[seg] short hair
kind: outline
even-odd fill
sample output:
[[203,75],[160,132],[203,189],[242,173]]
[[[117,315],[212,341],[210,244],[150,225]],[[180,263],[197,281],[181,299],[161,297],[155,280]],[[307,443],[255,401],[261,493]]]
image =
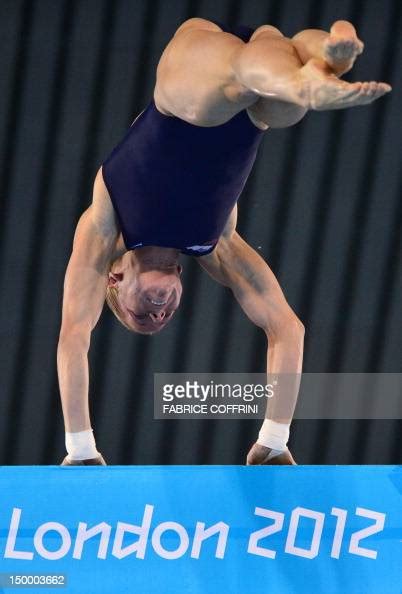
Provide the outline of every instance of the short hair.
[[140,330],[136,330],[129,325],[125,320],[122,312],[120,306],[118,296],[118,287],[108,285],[106,289],[106,294],[105,298],[106,302],[110,309],[118,320],[125,328],[131,332],[150,335],[153,332],[145,332]]

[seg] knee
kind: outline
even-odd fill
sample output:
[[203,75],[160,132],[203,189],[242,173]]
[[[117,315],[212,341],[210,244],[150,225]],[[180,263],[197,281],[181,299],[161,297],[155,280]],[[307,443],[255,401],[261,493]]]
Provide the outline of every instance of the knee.
[[213,22],[202,18],[195,17],[185,20],[176,31],[175,35],[184,31],[194,30],[198,30],[217,31],[217,32],[221,31],[221,28]]
[[250,39],[250,41],[253,41],[260,37],[277,37],[284,38],[284,36],[281,31],[277,28],[271,25],[262,25],[262,26],[256,29]]

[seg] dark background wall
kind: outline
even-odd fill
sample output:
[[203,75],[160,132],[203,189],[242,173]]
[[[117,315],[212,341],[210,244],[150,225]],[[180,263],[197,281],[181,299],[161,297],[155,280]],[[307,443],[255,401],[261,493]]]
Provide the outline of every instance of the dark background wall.
[[[76,222],[91,200],[91,185],[98,167],[151,96],[158,57],[178,25],[188,17],[199,16],[255,26],[271,22],[289,36],[306,27],[327,29],[338,17],[352,20],[367,46],[348,80],[384,80],[394,85],[393,93],[370,107],[329,113],[311,113],[294,129],[269,131],[240,204],[239,232],[267,259],[282,284],[287,298],[306,326],[305,372],[401,372],[402,352],[401,329],[402,268],[401,263],[401,131],[402,3],[398,0],[303,0],[171,0],[0,0],[0,284],[0,464],[57,464],[64,452],[64,437],[56,374],[56,349],[60,320],[62,284]],[[228,291],[216,286],[190,258],[185,260],[183,305],[174,322],[160,336],[146,337],[129,334],[106,309],[94,333],[90,356],[92,417],[98,444],[110,463],[136,464],[205,463],[242,463],[261,423],[245,421],[153,421],[152,384],[155,371],[264,371],[265,339],[261,332],[249,324]],[[294,421],[290,447],[300,463],[401,463],[400,421]]]

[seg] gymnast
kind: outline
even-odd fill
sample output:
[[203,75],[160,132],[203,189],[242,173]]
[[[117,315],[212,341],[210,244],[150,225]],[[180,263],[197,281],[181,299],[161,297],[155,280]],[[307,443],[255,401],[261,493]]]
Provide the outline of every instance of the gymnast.
[[[364,50],[353,26],[346,21],[335,21],[329,33],[319,30],[305,30],[288,39],[272,25],[264,25],[254,30],[242,25],[231,30],[219,23],[193,17],[181,25],[164,51],[158,65],[153,99],[136,119],[122,140],[103,163],[95,178],[92,203],[80,218],[75,232],[72,252],[65,275],[61,326],[57,352],[58,377],[65,424],[67,454],[62,465],[104,465],[105,461],[97,448],[91,425],[88,401],[88,355],[91,333],[99,319],[105,300],[118,319],[128,330],[144,334],[157,334],[171,321],[179,305],[182,292],[180,255],[193,256],[213,279],[229,288],[249,319],[266,333],[268,343],[267,373],[301,376],[304,327],[287,302],[277,280],[267,264],[236,231],[237,202],[252,168],[260,142],[268,129],[289,127],[300,121],[309,110],[334,110],[369,104],[392,89],[383,82],[346,82],[338,78],[351,69],[356,58]],[[247,464],[296,464],[287,446],[292,413],[297,397],[299,384],[295,381],[286,397],[290,403],[286,414],[268,408],[258,437],[247,456]]]

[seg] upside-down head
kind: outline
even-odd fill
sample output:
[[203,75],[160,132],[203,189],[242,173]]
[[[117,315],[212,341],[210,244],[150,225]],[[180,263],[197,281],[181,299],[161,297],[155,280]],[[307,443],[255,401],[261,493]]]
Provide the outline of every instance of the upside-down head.
[[112,264],[106,293],[106,301],[110,308],[118,319],[128,330],[144,334],[155,334],[164,328],[172,318],[180,302],[182,291],[182,286],[180,278],[182,268],[178,263],[177,258],[168,257],[164,259],[156,258],[149,248],[143,248],[134,252],[127,252]]

